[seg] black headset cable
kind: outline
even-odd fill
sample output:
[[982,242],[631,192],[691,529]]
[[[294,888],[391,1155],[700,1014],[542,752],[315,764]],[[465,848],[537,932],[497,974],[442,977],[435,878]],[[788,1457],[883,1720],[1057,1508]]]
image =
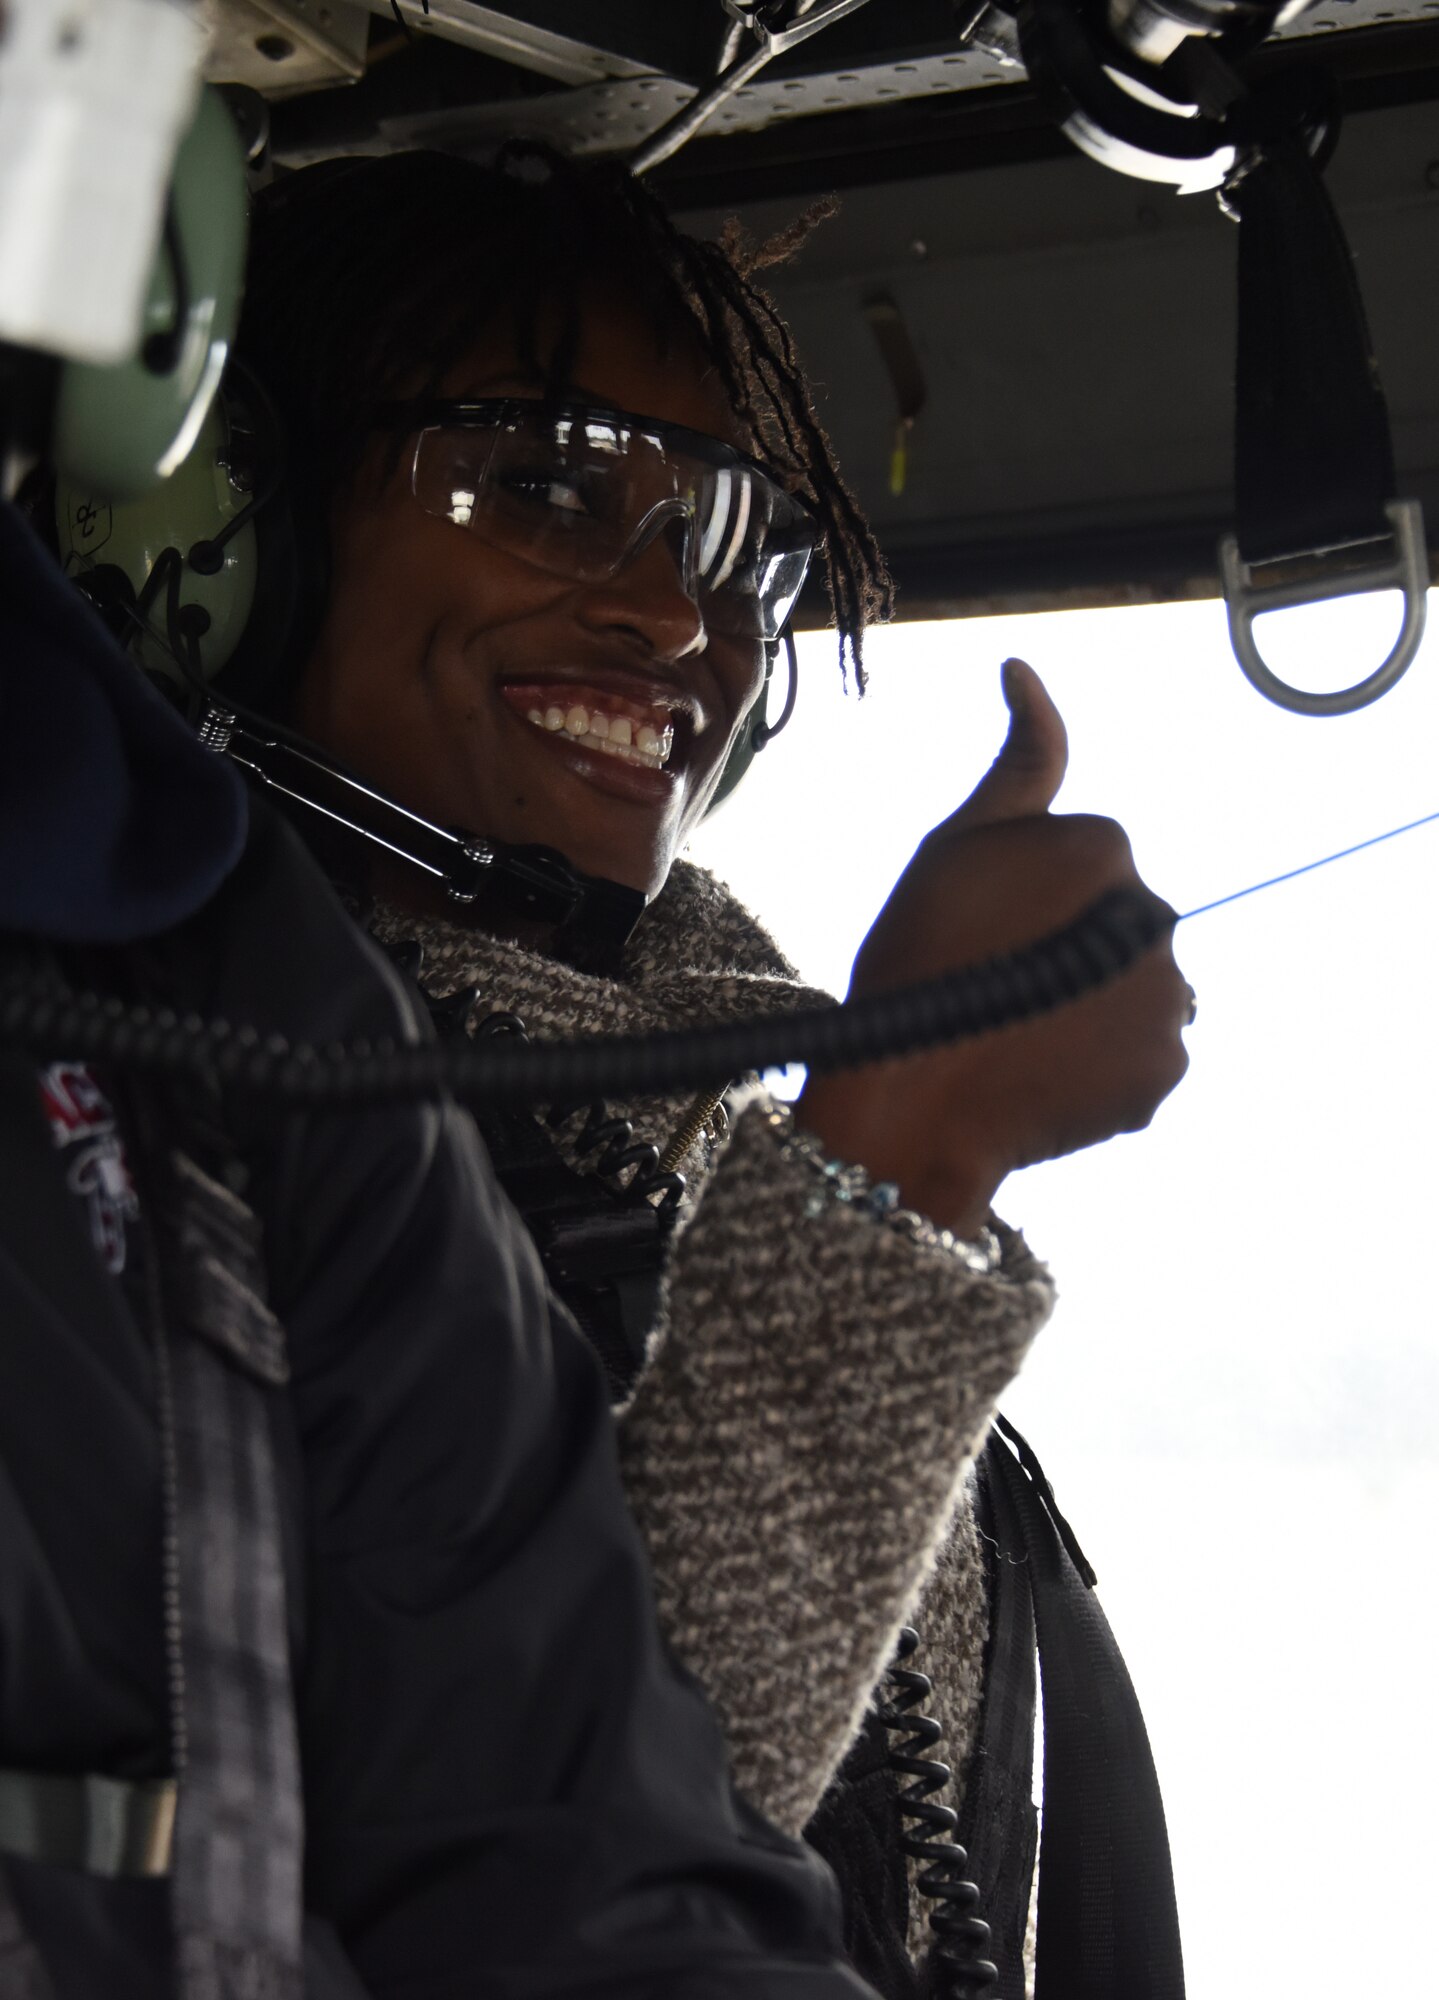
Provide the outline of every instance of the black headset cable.
[[0,985],[0,1044],[23,1048],[38,1058],[94,1059],[136,1073],[177,1078],[199,1076],[299,1106],[361,1107],[449,1092],[460,1098],[509,1105],[698,1088],[719,1076],[735,1076],[794,1063],[821,1072],[895,1058],[1030,1019],[1113,980],[1170,932],[1178,918],[1172,908],[1147,890],[1126,888],[1108,891],[1068,925],[1026,947],[903,989],[794,1013],[666,1033],[512,1045],[492,1041],[401,1044],[389,1038],[319,1047],[239,1025],[25,980]]

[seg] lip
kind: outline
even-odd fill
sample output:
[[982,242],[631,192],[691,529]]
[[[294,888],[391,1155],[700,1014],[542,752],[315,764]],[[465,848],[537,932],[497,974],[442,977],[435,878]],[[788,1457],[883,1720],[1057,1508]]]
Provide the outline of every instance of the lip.
[[569,770],[596,790],[618,800],[654,808],[670,805],[682,783],[682,772],[670,764],[656,768],[635,764],[582,747],[563,732],[545,732],[524,721],[521,725]]

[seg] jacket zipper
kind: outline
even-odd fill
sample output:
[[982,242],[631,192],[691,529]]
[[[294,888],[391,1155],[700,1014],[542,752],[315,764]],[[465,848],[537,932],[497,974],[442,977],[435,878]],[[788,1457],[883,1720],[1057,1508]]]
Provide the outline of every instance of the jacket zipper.
[[723,1135],[729,1124],[722,1106],[729,1087],[727,1083],[718,1090],[701,1092],[689,1106],[678,1128],[661,1155],[657,1172],[664,1173],[675,1171],[707,1128],[716,1141]]

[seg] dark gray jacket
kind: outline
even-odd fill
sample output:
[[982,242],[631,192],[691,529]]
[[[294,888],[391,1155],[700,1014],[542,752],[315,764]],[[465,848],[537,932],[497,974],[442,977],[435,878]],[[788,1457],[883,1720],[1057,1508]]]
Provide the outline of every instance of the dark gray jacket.
[[[306,1813],[307,1993],[315,2000],[379,1994],[405,2000],[862,2000],[866,1990],[839,1960],[834,1888],[823,1867],[734,1797],[718,1730],[703,1699],[661,1649],[643,1553],[622,1501],[604,1385],[592,1357],[548,1294],[529,1242],[499,1193],[469,1120],[444,1103],[339,1113],[288,1112],[232,1094],[222,1118],[263,1232],[269,1298],[287,1333],[293,1378],[268,1404],[282,1475],[285,1575]],[[103,1270],[40,1108],[35,1061],[9,1050],[0,1061],[0,1768],[143,1779],[169,1771],[155,1366],[142,1293]],[[70,976],[314,1041],[422,1033],[400,988],[281,823],[255,812],[240,861],[203,908],[148,943],[59,948]],[[60,2000],[170,1996],[168,1883],[8,1860],[14,1902],[46,1960]],[[142,1234],[155,1132],[166,1142],[166,1114],[153,1091],[135,1092],[101,1066],[140,1185]],[[13,633],[0,648],[0,699],[14,690],[22,663]],[[71,837],[99,843],[79,786]]]
[[[273,1409],[287,1485],[288,1595],[305,1782],[307,1905],[326,1933],[312,1939],[311,1995],[500,1996],[724,1996],[857,2000],[863,1989],[837,1962],[832,1887],[821,1868],[731,1794],[719,1733],[701,1697],[661,1651],[644,1560],[620,1496],[605,1389],[595,1362],[546,1291],[534,1252],[494,1183],[468,1120],[444,1105],[282,1116],[269,1105],[230,1101],[225,1117],[264,1231],[271,1300],[287,1332],[294,1378]],[[0,1122],[0,1763],[9,1768],[156,1777],[168,1769],[153,1360],[126,1288],[102,1271],[41,1116],[34,1063],[5,1056]],[[86,975],[164,993],[174,1005],[316,1040],[416,1033],[406,1001],[285,830],[263,816],[230,882],[201,915],[144,952],[87,953]],[[119,1881],[10,1863],[17,1899],[52,1969],[61,1998],[167,1992],[164,1882]]]

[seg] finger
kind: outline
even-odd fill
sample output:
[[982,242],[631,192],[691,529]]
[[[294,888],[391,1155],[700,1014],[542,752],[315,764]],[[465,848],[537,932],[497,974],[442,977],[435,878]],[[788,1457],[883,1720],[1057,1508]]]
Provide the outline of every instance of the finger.
[[1008,659],[1002,668],[1002,684],[1010,719],[1007,735],[994,762],[969,797],[946,824],[961,829],[1047,813],[1064,779],[1068,756],[1067,733],[1061,716],[1035,670],[1022,660]]

